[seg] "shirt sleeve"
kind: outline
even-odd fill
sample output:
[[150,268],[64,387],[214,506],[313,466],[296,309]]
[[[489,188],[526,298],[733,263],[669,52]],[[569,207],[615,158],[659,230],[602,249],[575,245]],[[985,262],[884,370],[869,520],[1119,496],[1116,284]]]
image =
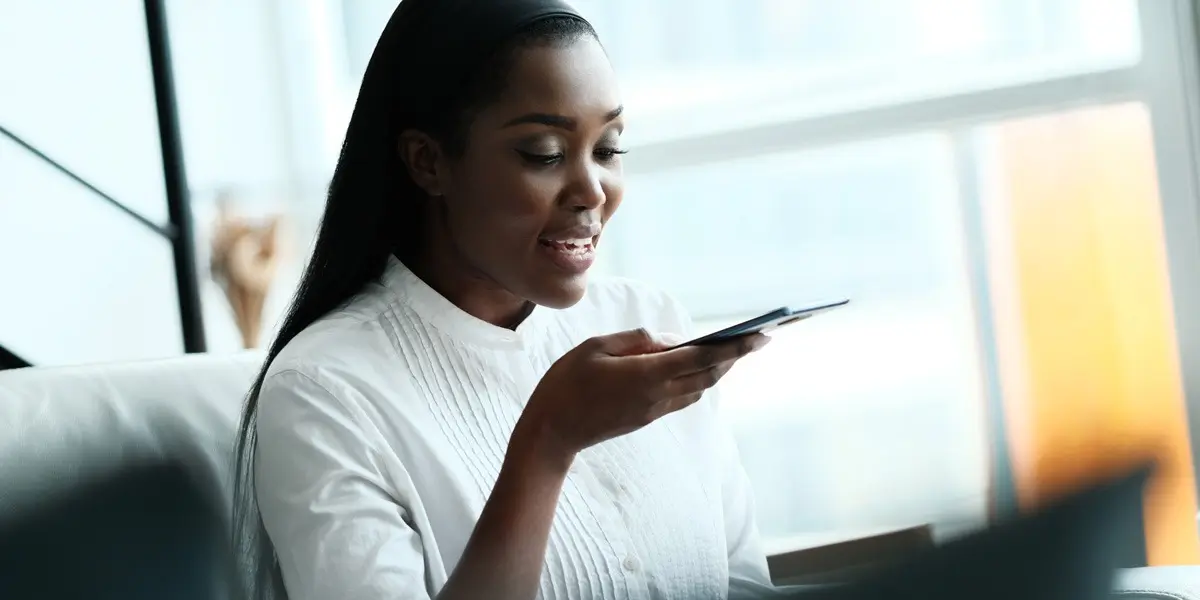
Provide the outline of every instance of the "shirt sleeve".
[[348,600],[428,600],[422,546],[418,533],[409,525],[405,496],[412,498],[411,490],[396,489],[408,481],[407,475],[388,471],[387,477],[377,449],[372,446],[350,399],[340,398],[308,374],[289,370],[273,374],[264,385],[259,398],[255,468],[255,488],[263,523],[276,552],[290,600],[325,600],[333,598]]

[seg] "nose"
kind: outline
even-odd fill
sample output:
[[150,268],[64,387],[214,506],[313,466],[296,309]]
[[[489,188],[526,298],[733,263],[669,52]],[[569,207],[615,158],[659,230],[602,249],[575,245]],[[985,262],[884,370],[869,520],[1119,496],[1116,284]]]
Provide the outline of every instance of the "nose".
[[568,197],[569,207],[578,212],[584,212],[598,209],[606,203],[607,196],[603,182],[603,170],[598,168],[593,164],[580,169],[572,184]]

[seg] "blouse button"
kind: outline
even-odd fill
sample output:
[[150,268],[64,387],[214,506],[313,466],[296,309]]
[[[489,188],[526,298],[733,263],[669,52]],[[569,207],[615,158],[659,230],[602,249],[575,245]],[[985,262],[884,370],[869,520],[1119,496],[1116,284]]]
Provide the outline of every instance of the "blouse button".
[[638,570],[638,561],[632,556],[627,556],[624,560],[622,564],[625,570],[633,572]]

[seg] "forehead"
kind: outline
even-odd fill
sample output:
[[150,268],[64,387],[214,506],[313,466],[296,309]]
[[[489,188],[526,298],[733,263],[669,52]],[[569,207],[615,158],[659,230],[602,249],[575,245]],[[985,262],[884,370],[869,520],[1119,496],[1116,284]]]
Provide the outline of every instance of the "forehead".
[[579,118],[604,115],[621,105],[616,76],[602,47],[594,38],[586,37],[566,45],[536,46],[518,50],[503,93],[489,112],[498,118],[508,118],[530,112],[544,112]]

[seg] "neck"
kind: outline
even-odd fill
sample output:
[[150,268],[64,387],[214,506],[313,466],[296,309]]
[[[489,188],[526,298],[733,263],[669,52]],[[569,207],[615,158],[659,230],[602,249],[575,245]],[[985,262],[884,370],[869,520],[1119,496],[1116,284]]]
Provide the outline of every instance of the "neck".
[[499,327],[514,329],[533,311],[534,304],[509,292],[470,264],[453,245],[440,223],[432,224],[425,230],[433,233],[414,256],[405,260],[406,266],[427,285],[469,315]]

